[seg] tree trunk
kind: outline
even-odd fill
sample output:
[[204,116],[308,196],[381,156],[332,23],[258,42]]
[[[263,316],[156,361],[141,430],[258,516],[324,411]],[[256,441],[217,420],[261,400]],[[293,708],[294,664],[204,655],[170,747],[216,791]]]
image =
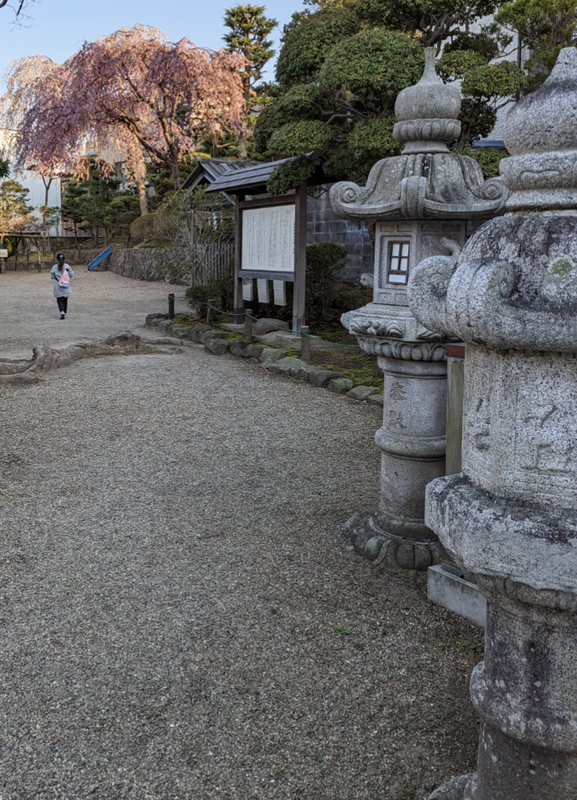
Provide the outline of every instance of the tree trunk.
[[175,158],[170,161],[170,170],[171,176],[175,190],[177,192],[180,188],[180,174],[178,160],[179,159]]
[[138,197],[140,206],[141,215],[149,214],[148,201],[144,179],[140,179],[137,184]]
[[[246,129],[238,136],[239,155],[240,159],[245,160],[248,158],[247,147],[247,143],[248,135]],[[251,96],[250,77],[248,74],[244,82],[245,115],[249,114]]]
[[247,160],[248,156],[247,147],[247,136],[246,132],[241,133],[238,138],[239,154],[239,158],[242,160]]

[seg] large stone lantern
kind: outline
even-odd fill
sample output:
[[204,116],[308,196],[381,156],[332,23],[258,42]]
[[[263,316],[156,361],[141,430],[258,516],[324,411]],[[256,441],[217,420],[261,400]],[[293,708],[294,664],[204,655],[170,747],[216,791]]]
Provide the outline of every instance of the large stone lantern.
[[435,48],[427,48],[424,75],[417,85],[403,90],[396,100],[394,137],[406,144],[401,155],[380,161],[372,168],[365,188],[347,181],[332,186],[330,197],[334,211],[344,218],[376,223],[373,301],[364,307],[343,315],[342,321],[366,352],[376,355],[384,374],[384,401],[383,424],[375,436],[383,455],[379,508],[358,513],[344,527],[352,546],[365,556],[405,568],[425,569],[442,558],[442,547],[424,521],[425,485],[445,472],[446,337],[417,322],[408,307],[407,282],[414,267],[424,258],[437,254],[458,254],[470,235],[482,221],[501,212],[508,194],[499,179],[485,182],[480,167],[473,158],[451,153],[446,145],[459,137],[461,96],[457,85],[445,85],[435,73]]
[[488,222],[469,240],[458,259],[431,257],[415,268],[409,287],[410,307],[422,325],[444,336],[456,336],[466,342],[462,474],[437,479],[427,488],[426,519],[456,563],[473,576],[487,598],[486,657],[471,675],[471,698],[482,719],[476,774],[453,779],[431,796],[436,800],[575,800],[577,796],[577,49],[562,49],[556,68],[541,88],[515,105],[505,121],[504,140],[512,156],[500,162],[503,179],[511,191],[506,216]]

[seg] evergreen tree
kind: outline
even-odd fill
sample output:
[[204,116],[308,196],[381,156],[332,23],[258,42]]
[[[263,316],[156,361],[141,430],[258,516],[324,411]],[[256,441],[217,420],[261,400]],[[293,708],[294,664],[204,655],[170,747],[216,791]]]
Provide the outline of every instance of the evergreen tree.
[[67,182],[63,188],[63,195],[61,205],[61,212],[63,220],[68,220],[72,222],[74,226],[75,245],[77,245],[78,228],[84,221],[84,216],[80,206],[80,201],[84,196],[84,187],[83,183],[74,179]]
[[130,226],[132,222],[140,216],[140,205],[137,197],[130,194],[121,194],[116,197],[106,206],[105,211],[104,223],[111,236],[122,236],[128,245],[130,238]]
[[245,130],[238,135],[238,143],[233,135],[214,131],[211,135],[211,148],[213,157],[217,155],[219,149],[225,148],[229,152],[236,150],[241,158],[247,158],[247,134],[254,126],[254,117],[249,114],[251,101],[256,95],[256,85],[262,78],[262,72],[264,67],[274,54],[271,40],[266,38],[278,24],[275,19],[269,19],[264,15],[265,7],[247,4],[235,6],[225,11],[224,24],[231,30],[223,37],[229,52],[240,54],[248,60],[249,64],[241,74],[243,90],[247,113],[244,118]]
[[5,236],[23,229],[31,221],[31,217],[34,212],[34,208],[28,204],[28,200],[29,190],[24,188],[20,183],[10,179],[6,179],[0,185],[0,241],[3,241]]
[[[298,12],[283,30],[283,45],[275,71],[280,88],[279,97],[261,112],[254,131],[254,147],[267,159],[295,156],[297,160],[276,169],[268,188],[283,192],[313,172],[303,154],[321,148],[329,157],[323,169],[336,179],[349,178],[361,181],[378,159],[398,153],[401,146],[392,138],[395,99],[399,91],[419,80],[424,62],[423,45],[435,45],[443,52],[437,70],[445,81],[462,80],[463,101],[461,114],[462,134],[456,145],[463,148],[492,130],[498,109],[515,98],[528,82],[524,74],[514,61],[492,61],[506,52],[514,37],[496,23],[484,24],[482,18],[498,9],[499,0],[359,0],[310,0],[319,10]],[[478,24],[478,32],[470,33],[473,22]],[[532,0],[513,0],[524,4]]]
[[248,107],[255,85],[262,79],[262,71],[264,67],[274,54],[271,40],[266,38],[278,24],[277,20],[267,18],[264,13],[265,6],[239,5],[225,10],[224,23],[231,30],[223,37],[229,52],[242,54],[250,63],[250,67],[244,71],[242,78],[245,101]]

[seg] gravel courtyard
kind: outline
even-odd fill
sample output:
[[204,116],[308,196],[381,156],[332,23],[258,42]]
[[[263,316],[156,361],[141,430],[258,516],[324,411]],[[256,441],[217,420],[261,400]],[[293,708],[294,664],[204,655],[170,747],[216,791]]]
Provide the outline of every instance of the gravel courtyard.
[[72,267],[76,273],[71,281],[72,295],[66,320],[60,321],[56,301],[53,295],[53,283],[48,272],[10,272],[0,275],[0,355],[18,358],[31,356],[31,347],[44,343],[54,347],[62,347],[72,343],[97,339],[124,329],[132,330],[140,335],[146,335],[147,330],[144,326],[144,317],[148,311],[167,311],[167,294],[172,291],[180,296],[184,295],[184,287],[157,282],[135,281],[106,271],[89,273],[85,267]]
[[[475,764],[477,722],[468,697],[469,672],[482,655],[482,633],[464,620],[428,604],[422,576],[373,570],[368,562],[340,550],[340,526],[352,513],[377,502],[380,457],[373,441],[379,410],[263,371],[262,367],[186,345],[181,353],[85,359],[51,373],[40,384],[0,391],[0,800],[207,800],[215,798],[297,798],[304,800],[419,800],[450,775],[470,770]],[[145,314],[164,309],[169,287],[78,270],[69,319],[60,323],[47,274],[0,274],[0,355],[28,355],[36,343],[60,346],[130,329],[143,336]]]

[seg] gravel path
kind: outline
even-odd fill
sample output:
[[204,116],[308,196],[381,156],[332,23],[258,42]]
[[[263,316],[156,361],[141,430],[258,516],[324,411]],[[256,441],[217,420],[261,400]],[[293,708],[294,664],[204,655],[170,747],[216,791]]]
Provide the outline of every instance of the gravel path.
[[0,356],[17,358],[30,357],[33,345],[44,344],[58,348],[77,342],[99,339],[125,329],[130,329],[142,336],[147,332],[144,323],[145,314],[167,310],[167,294],[171,291],[183,296],[185,288],[157,282],[137,281],[119,276],[111,272],[89,272],[82,266],[77,268],[71,282],[72,291],[67,318],[61,322],[53,290],[53,283],[48,272],[8,272],[0,275]]
[[[424,581],[417,575],[375,571],[367,561],[340,552],[340,525],[353,513],[377,500],[379,460],[372,440],[380,412],[320,389],[264,373],[261,367],[189,347],[180,354],[88,359],[52,373],[41,384],[1,391],[0,518],[0,800],[206,800],[216,798],[297,798],[307,800],[407,800],[424,797],[448,775],[470,770],[474,763],[477,729],[467,692],[470,670],[480,657],[481,633],[466,622],[427,603]],[[144,299],[137,320],[154,309],[154,287],[128,282]],[[97,272],[98,285],[114,287],[106,299],[110,310],[124,280]],[[3,321],[2,339],[18,342]]]

